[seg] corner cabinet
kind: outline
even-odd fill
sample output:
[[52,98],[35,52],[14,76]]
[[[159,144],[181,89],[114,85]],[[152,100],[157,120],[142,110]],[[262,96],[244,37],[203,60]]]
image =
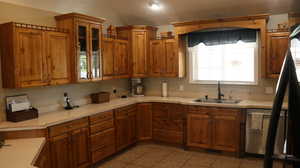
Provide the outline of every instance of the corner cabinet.
[[107,38],[103,38],[102,44],[103,48],[102,47],[103,73],[103,80],[121,78],[129,78],[130,74],[129,65],[128,41],[126,40]]
[[176,43],[175,39],[162,39],[160,40],[151,40],[150,43],[150,76],[155,77],[179,77],[179,66],[178,51],[176,47]]
[[129,50],[130,60],[131,74],[132,77],[139,77],[137,78],[147,77],[149,73],[149,62],[150,64],[149,56],[150,48],[149,50],[150,40],[155,39],[156,35],[157,28],[149,26],[126,26],[124,27],[117,27],[117,34],[118,38],[124,39],[128,39],[129,43]]
[[281,69],[285,56],[286,53],[289,46],[289,32],[269,32],[267,35],[267,67],[267,77],[270,78],[278,78],[280,73]]
[[0,30],[1,41],[0,39],[2,64],[3,88],[23,88],[37,86],[55,85],[62,84],[66,84],[71,82],[70,59],[69,46],[70,48],[69,40],[70,42],[69,34],[66,30],[49,27],[10,22],[10,23],[2,24]]
[[71,46],[72,66],[72,72],[74,72],[72,76],[73,80],[77,82],[81,82],[94,81],[102,80],[102,63],[101,52],[102,30],[102,24],[104,21],[104,19],[88,16],[76,13],[71,13],[67,14],[61,15],[55,17],[57,23],[57,27],[67,29],[71,32]]

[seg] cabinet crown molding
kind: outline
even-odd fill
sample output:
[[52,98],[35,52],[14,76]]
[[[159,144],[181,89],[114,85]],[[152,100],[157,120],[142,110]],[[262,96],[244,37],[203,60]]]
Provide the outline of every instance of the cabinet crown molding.
[[97,17],[90,16],[78,13],[72,12],[74,13],[69,13],[61,15],[55,16],[56,21],[57,20],[61,20],[69,18],[76,18],[80,19],[87,20],[95,22],[99,22],[102,23],[106,21],[106,19]]

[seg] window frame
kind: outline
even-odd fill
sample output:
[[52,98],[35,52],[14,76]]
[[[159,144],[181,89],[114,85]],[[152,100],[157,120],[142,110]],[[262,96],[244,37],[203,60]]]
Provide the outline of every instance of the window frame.
[[[261,55],[259,49],[259,43],[260,45],[258,33],[257,34],[257,38],[255,50],[254,59],[254,82],[236,81],[219,81],[223,84],[228,85],[258,85],[259,75],[259,68],[258,63],[259,55]],[[191,53],[191,52],[188,51],[188,55],[189,63],[188,69],[189,71],[189,83],[191,84],[210,85],[214,85],[218,83],[218,81],[210,80],[193,80],[194,69],[193,66],[193,57]],[[189,50],[188,48],[186,49]]]

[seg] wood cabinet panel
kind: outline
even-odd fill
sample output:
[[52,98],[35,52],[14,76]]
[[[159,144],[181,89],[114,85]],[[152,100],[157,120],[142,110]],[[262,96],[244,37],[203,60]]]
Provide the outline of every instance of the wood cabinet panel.
[[281,69],[289,44],[289,32],[276,32],[274,33],[268,33],[267,36],[267,67],[267,76],[270,78],[278,78],[280,73]]
[[144,140],[151,139],[152,137],[152,104],[150,103],[142,103],[137,105],[137,120],[136,118],[137,124],[137,136],[139,140]]
[[49,145],[47,142],[43,147],[43,148],[38,157],[34,165],[35,166],[39,168],[51,168],[50,153],[49,149]]
[[90,126],[90,131],[93,135],[93,133],[97,133],[97,132],[112,128],[114,127],[114,121],[112,118],[111,120],[103,121],[96,124]]
[[175,77],[178,76],[179,66],[178,54],[175,54],[178,52],[176,47],[176,43],[175,39],[168,39],[164,41],[165,53],[166,60],[164,74],[163,76],[171,77]]
[[108,146],[107,146],[100,149],[92,152],[92,163],[95,163],[104,159],[109,156],[110,156],[115,153],[115,144],[113,144]]
[[107,112],[102,112],[100,113],[89,117],[90,124],[97,124],[103,122],[101,121],[113,120],[114,118],[113,111],[105,111]]
[[114,40],[109,38],[103,38],[102,51],[103,69],[103,78],[105,79],[109,79],[113,77],[114,75]]
[[150,67],[148,68],[152,69],[150,71],[150,75],[153,76],[161,76],[166,70],[166,57],[165,52],[164,41],[162,40],[154,40],[150,41]]
[[16,33],[16,52],[15,58],[16,56],[16,65],[17,77],[19,80],[19,87],[25,87],[40,86],[47,85],[48,83],[47,63],[45,53],[45,47],[44,42],[45,38],[43,33],[41,30],[37,30],[21,28],[17,28]]
[[128,42],[127,40],[114,40],[114,48],[115,54],[114,71],[118,78],[129,77],[129,65]]
[[72,131],[71,135],[72,145],[73,163],[76,168],[82,167],[86,167],[90,164],[89,145],[89,132],[88,128],[82,128],[80,129],[79,129]]
[[148,68],[147,49],[147,33],[142,31],[133,31],[132,36],[132,47],[133,45],[132,52],[133,70],[133,77],[146,77],[148,73]]
[[104,147],[111,145],[115,145],[115,130],[116,129],[113,128],[91,135],[90,140],[91,138],[91,150],[94,151],[95,151]]
[[46,34],[47,42],[46,40],[47,46],[46,45],[47,49],[46,48],[48,62],[48,66],[49,78],[51,81],[51,85],[64,84],[71,82],[70,61],[70,54],[69,35],[65,33],[55,32],[47,32]]
[[201,114],[188,114],[187,119],[187,145],[190,146],[206,148],[210,148],[211,146],[212,141],[211,137],[212,127],[212,121],[210,116],[209,115]]
[[51,160],[51,164],[53,168],[63,168],[72,167],[72,156],[70,152],[71,148],[70,142],[70,138],[68,134],[64,134],[51,138],[50,139],[50,144]]

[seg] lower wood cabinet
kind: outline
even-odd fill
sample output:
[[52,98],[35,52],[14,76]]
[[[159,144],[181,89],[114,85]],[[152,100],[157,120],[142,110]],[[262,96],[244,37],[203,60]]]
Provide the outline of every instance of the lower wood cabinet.
[[40,153],[34,165],[35,167],[42,168],[51,168],[50,154],[49,151],[49,143],[46,143]]
[[137,134],[138,140],[148,140],[152,139],[152,103],[142,103],[137,105]]
[[202,147],[200,148],[219,150],[231,152],[239,152],[240,142],[241,122],[240,113],[241,113],[240,109],[218,108],[199,107],[195,107],[191,106],[188,113],[187,118],[187,146],[194,147]]
[[118,151],[123,149],[127,147],[132,144],[133,144],[137,141],[136,130],[136,105],[133,105],[125,107],[115,110],[116,122],[116,147]]
[[161,103],[153,103],[153,121],[152,119],[153,125],[153,140],[163,142],[177,144],[183,144],[184,142],[184,131],[185,111],[185,107],[186,106],[177,104]]
[[87,118],[83,118],[85,119],[81,119],[66,123],[54,126],[49,128],[50,140],[49,142],[50,144],[51,162],[52,168],[76,168],[87,167],[90,165],[89,144],[89,137],[88,122]]

